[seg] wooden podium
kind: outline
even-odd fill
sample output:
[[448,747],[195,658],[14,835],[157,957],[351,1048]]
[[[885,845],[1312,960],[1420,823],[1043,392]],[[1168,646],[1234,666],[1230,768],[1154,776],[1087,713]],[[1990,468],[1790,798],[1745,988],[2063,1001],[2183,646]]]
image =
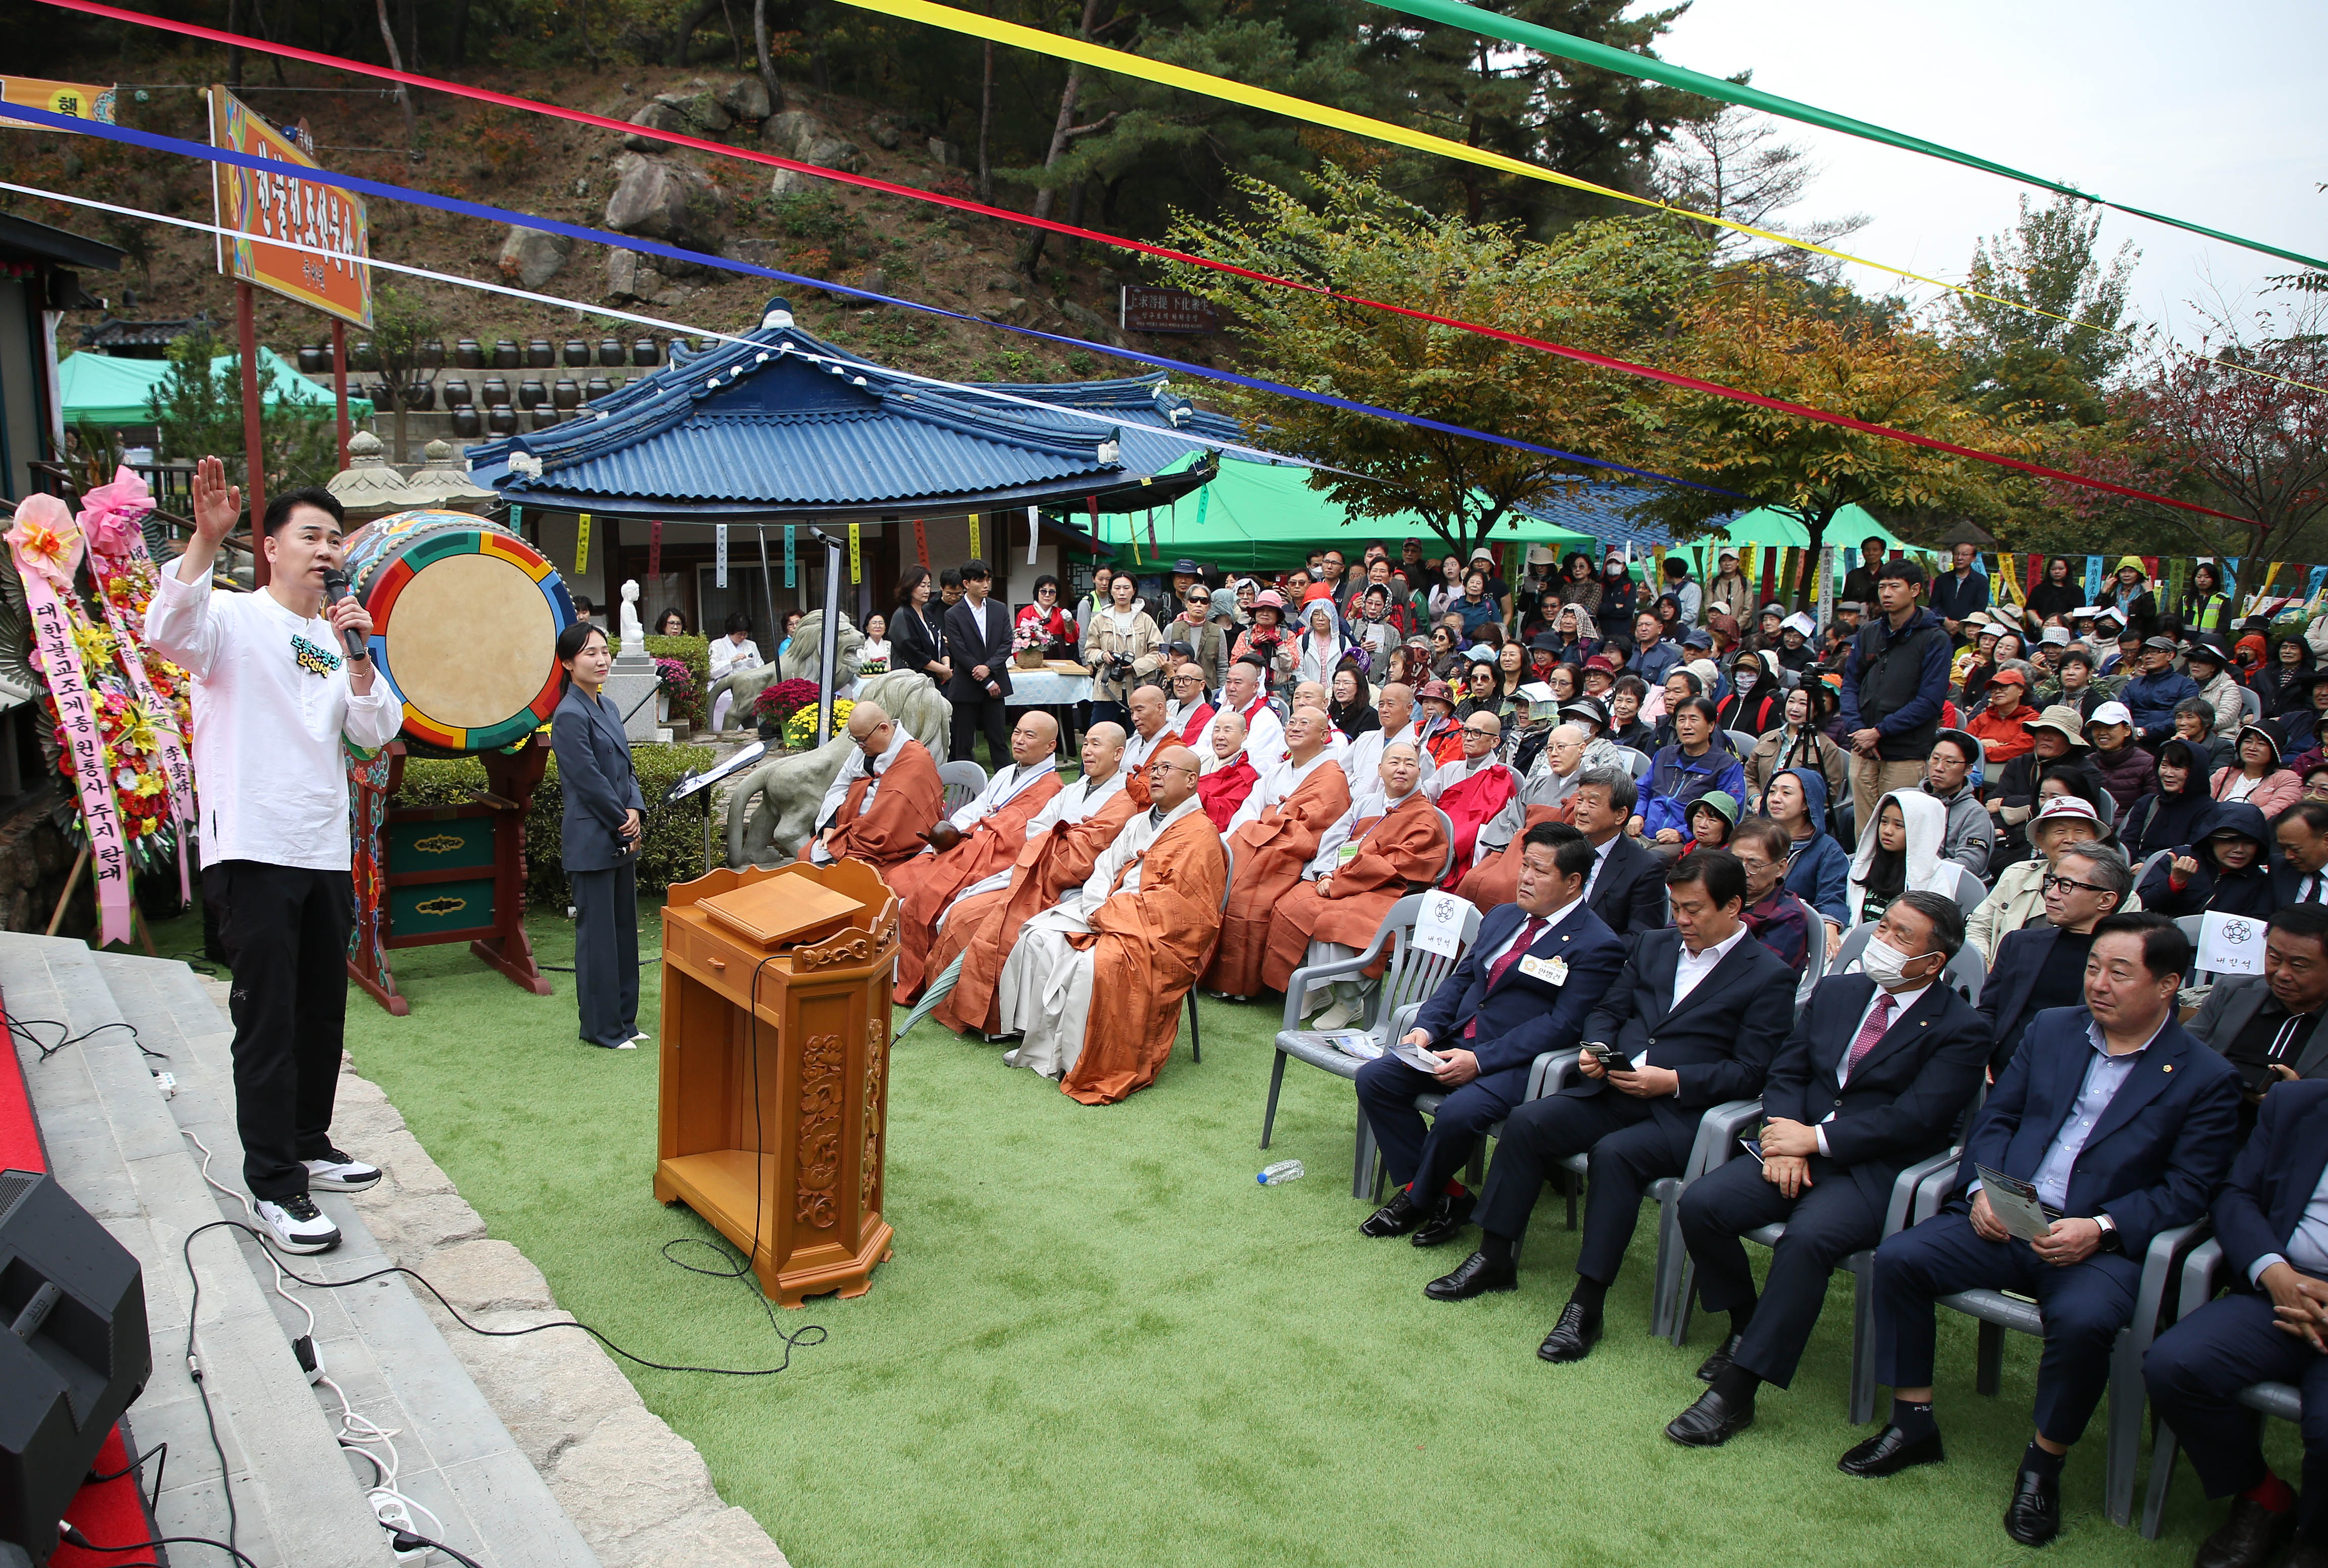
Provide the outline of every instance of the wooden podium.
[[[824,868],[798,863],[773,869],[718,870],[670,889],[663,915],[659,1152],[653,1190],[660,1202],[683,1201],[748,1256],[765,1293],[789,1308],[826,1291],[853,1298],[868,1291],[873,1268],[892,1254],[892,1229],[882,1218],[890,1002],[897,944],[898,901],[871,866],[852,859]],[[778,878],[802,878],[854,903],[844,925],[798,945],[761,945],[704,909],[702,900]]]

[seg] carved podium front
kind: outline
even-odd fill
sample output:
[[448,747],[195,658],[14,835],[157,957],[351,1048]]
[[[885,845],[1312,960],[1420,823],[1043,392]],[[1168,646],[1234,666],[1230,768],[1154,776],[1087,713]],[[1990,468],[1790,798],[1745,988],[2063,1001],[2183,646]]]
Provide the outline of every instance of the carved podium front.
[[[660,1202],[683,1201],[749,1257],[764,1293],[790,1308],[818,1293],[864,1294],[875,1266],[892,1253],[892,1229],[882,1217],[890,1003],[897,942],[897,900],[870,866],[850,859],[827,868],[800,864],[737,872],[724,868],[670,889],[663,915],[659,1158],[653,1188]],[[764,909],[813,903],[846,912],[793,944],[760,943],[702,906],[704,900],[749,887]],[[778,878],[806,878],[782,887],[755,886]]]

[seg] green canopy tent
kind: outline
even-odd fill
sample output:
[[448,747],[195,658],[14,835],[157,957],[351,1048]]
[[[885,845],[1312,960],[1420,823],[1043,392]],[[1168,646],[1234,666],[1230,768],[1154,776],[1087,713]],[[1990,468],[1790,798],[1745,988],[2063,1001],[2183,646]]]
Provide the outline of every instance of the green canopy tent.
[[[58,369],[64,418],[68,423],[103,427],[153,425],[151,396],[172,368],[167,361],[117,358],[81,352],[63,360]],[[262,395],[270,405],[293,404],[328,412],[334,401],[332,391],[303,376],[292,362],[263,345],[258,351]],[[349,397],[351,419],[370,419],[375,409],[371,399]],[[239,356],[228,353],[211,360],[212,371],[238,371]]]
[[[1310,549],[1329,546],[1349,550],[1356,542],[1381,539],[1395,548],[1408,536],[1421,536],[1430,555],[1442,554],[1444,547],[1422,516],[1407,513],[1378,518],[1359,518],[1308,483],[1310,468],[1296,463],[1271,464],[1223,455],[1217,476],[1196,493],[1148,515],[1129,518],[1132,540],[1103,540],[1118,566],[1133,567],[1136,539],[1141,567],[1152,567],[1153,560],[1188,557],[1231,569],[1276,569],[1301,566]],[[1591,549],[1591,539],[1571,529],[1516,512],[1516,532],[1498,526],[1494,540]]]

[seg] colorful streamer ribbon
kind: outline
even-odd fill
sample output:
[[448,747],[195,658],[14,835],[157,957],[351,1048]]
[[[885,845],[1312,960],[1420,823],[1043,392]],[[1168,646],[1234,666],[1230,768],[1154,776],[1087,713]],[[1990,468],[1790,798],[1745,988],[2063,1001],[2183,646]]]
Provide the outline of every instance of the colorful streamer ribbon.
[[32,617],[33,650],[55,705],[73,767],[99,895],[101,946],[128,940],[131,933],[128,861],[95,711],[73,635],[72,577],[83,551],[84,539],[63,502],[52,495],[33,494],[18,506],[14,525],[5,533]]

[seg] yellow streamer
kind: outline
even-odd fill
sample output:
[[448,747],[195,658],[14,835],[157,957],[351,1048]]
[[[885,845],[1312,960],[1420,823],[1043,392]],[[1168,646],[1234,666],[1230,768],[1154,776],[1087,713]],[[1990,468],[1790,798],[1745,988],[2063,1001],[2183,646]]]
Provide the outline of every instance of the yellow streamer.
[[587,512],[578,514],[577,540],[575,570],[577,580],[587,569],[591,534],[592,516]]
[[[1795,249],[1802,250],[2076,326],[2086,326],[2132,342],[2132,333],[2078,322],[2052,312],[1713,214],[1708,214],[1598,183],[1507,155],[1394,124],[1144,57],[922,0],[843,0],[859,8],[1048,55],[1088,67],[1250,107],[1380,141],[1676,214]],[[2314,390],[2328,390],[2260,371],[2267,378]]]

